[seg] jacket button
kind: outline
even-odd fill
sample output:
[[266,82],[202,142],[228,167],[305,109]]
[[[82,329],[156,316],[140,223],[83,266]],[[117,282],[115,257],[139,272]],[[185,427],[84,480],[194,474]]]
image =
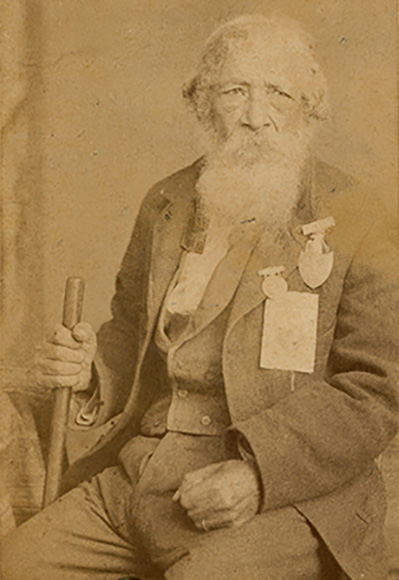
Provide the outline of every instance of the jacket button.
[[181,388],[177,389],[177,395],[182,398],[186,398],[188,395],[188,391],[185,389],[179,389]]
[[204,415],[201,419],[200,421],[203,426],[208,426],[212,423],[212,419],[208,415]]

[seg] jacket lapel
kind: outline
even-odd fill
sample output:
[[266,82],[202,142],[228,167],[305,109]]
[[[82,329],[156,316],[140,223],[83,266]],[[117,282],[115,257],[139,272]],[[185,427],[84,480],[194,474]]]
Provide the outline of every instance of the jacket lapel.
[[229,251],[216,268],[214,272],[199,306],[194,316],[191,334],[184,339],[187,340],[198,334],[220,314],[230,302],[236,290],[243,272],[250,257],[257,240],[258,231],[254,231],[249,234],[242,235],[240,239],[236,241]]
[[175,201],[170,201],[162,212],[157,221],[154,228],[152,245],[149,281],[148,300],[147,305],[149,326],[154,322],[158,313],[170,283],[180,263],[181,255],[183,250],[181,244],[186,225],[193,210],[192,195],[187,195],[186,198]]
[[258,272],[263,269],[269,266],[285,266],[283,277],[287,279],[297,266],[298,256],[300,247],[298,243],[289,233],[285,232],[278,237],[274,242],[267,241],[263,238],[256,247],[249,261],[236,294],[228,326],[227,332],[235,325],[237,321],[266,299],[261,287],[262,283],[262,279]]
[[250,259],[237,291],[229,320],[226,337],[239,319],[255,308],[265,300],[265,296],[262,290],[262,279],[258,272],[270,266],[285,266],[282,276],[286,279],[296,270],[300,251],[307,239],[302,233],[301,229],[302,225],[318,219],[319,208],[317,202],[313,197],[314,184],[312,165],[306,168],[301,187],[300,196],[287,229],[279,233],[273,238],[266,232],[261,238]]
[[[278,234],[272,240],[266,231],[254,248],[254,238],[249,237],[238,241],[216,270],[214,283],[209,287],[196,315],[193,331],[195,335],[215,318],[236,292],[228,326],[227,334],[237,321],[266,299],[261,288],[261,278],[257,272],[269,266],[286,266],[283,275],[286,279],[296,270],[300,251],[304,247],[307,238],[301,232],[302,225],[329,215],[329,209],[323,206],[321,193],[328,186],[318,173],[317,166],[311,160],[304,172],[300,195],[287,230]],[[195,179],[187,189],[186,195],[173,200],[173,195],[161,213],[154,227],[150,269],[148,305],[148,319],[150,328],[154,323],[170,283],[179,265],[182,252],[182,240],[188,237],[184,235],[188,224],[192,223],[196,213],[195,198],[196,200]],[[207,308],[206,304],[220,304],[217,308]]]

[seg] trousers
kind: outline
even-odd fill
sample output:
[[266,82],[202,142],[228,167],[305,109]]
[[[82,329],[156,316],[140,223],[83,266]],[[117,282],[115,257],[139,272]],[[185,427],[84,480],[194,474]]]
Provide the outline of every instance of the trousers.
[[163,439],[137,436],[122,451],[120,464],[110,468],[71,491],[6,537],[1,545],[0,566],[2,580],[41,580],[46,577],[55,580],[122,580],[129,576],[147,580],[205,580],[337,580],[341,578],[339,568],[316,532],[294,506],[261,513],[244,525],[205,532],[197,530],[181,506],[171,500],[185,473],[234,456],[226,447],[222,437],[195,436],[169,432]]

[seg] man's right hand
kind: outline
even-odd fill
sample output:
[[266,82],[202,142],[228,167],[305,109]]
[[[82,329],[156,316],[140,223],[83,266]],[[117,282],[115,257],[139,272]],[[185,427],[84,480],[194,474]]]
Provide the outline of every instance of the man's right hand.
[[72,331],[61,325],[57,326],[46,341],[38,348],[32,373],[32,377],[36,386],[47,389],[53,389],[61,387],[71,387],[75,393],[87,390],[90,384],[92,363],[96,350],[96,335],[90,324],[82,322],[76,325]]

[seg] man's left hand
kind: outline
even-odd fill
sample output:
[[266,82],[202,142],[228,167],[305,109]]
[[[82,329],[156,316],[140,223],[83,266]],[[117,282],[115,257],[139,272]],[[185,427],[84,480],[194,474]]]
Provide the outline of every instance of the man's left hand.
[[180,502],[197,528],[206,531],[219,528],[242,525],[253,518],[259,509],[261,495],[259,478],[255,467],[249,462],[241,460],[231,460],[224,462],[209,465],[204,468],[186,474],[179,488],[172,499]]

